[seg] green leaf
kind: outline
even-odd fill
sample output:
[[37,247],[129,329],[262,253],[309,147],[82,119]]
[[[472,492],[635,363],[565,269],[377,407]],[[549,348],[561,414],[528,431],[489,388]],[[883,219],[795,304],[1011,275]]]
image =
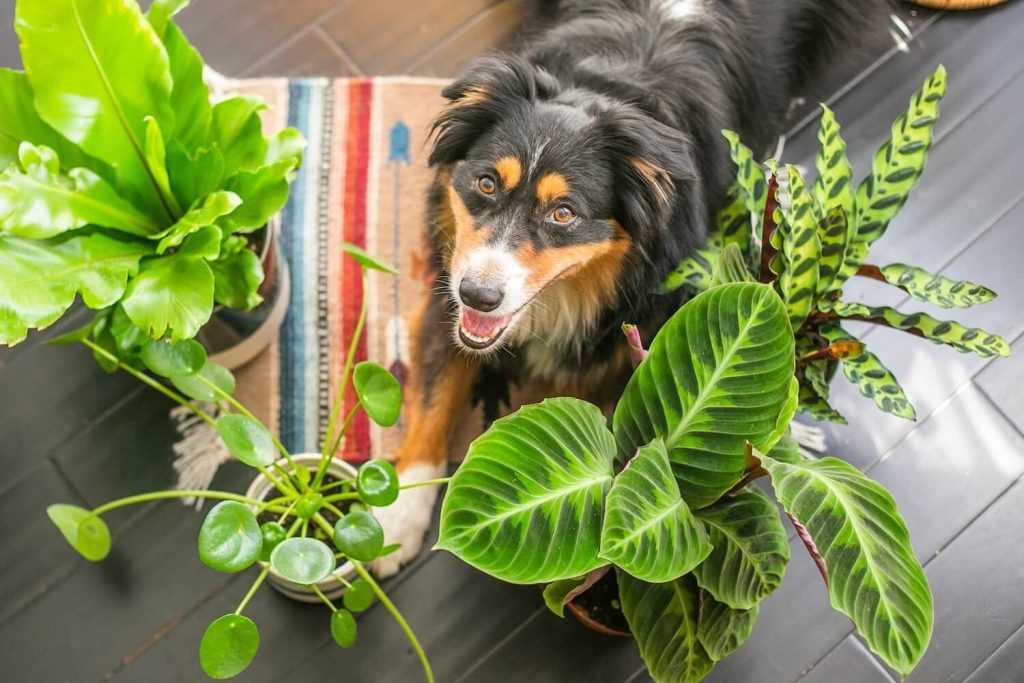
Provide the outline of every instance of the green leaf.
[[26,142],[54,149],[66,169],[81,167],[90,168],[107,180],[113,177],[112,170],[105,164],[87,155],[76,145],[65,138],[40,118],[34,107],[34,94],[25,73],[0,67],[0,170],[18,160],[18,150],[21,143]]
[[925,302],[932,303],[944,308],[967,307],[990,302],[996,298],[996,293],[986,287],[971,282],[954,280],[941,275],[932,274],[920,268],[900,263],[884,266],[880,270],[887,282],[904,290],[914,298]]
[[609,565],[604,565],[580,577],[556,581],[547,585],[543,592],[543,598],[550,611],[560,617],[564,619],[564,608],[576,598],[591,588],[607,574],[613,568]]
[[372,514],[367,511],[351,511],[336,522],[334,529],[334,541],[339,550],[349,558],[362,562],[369,562],[378,556],[384,545],[384,533],[380,524]]
[[841,318],[866,319],[898,329],[912,332],[932,341],[950,346],[963,353],[972,352],[983,357],[1010,356],[1010,347],[1002,337],[977,328],[968,328],[956,322],[938,320],[924,313],[904,313],[890,307],[881,306],[873,307],[858,303],[842,302],[835,302],[830,309]]
[[277,522],[270,521],[264,523],[260,526],[261,540],[262,538],[259,560],[265,562],[269,562],[270,556],[274,549],[287,538],[287,532],[283,526]]
[[663,437],[684,499],[693,510],[708,506],[729,490],[740,478],[745,470],[747,441],[757,446],[775,436],[777,420],[788,399],[794,367],[794,344],[784,305],[769,285],[745,283],[726,285],[704,292],[687,303],[667,322],[651,344],[648,358],[635,370],[616,409],[613,422],[620,452],[628,453],[658,437]]
[[162,133],[155,117],[150,116],[145,119],[146,123],[145,154],[146,162],[153,180],[174,216],[181,214],[181,208],[172,192],[166,164],[166,149]]
[[816,393],[812,387],[806,383],[801,383],[799,393],[799,410],[804,412],[814,419],[820,421],[834,422],[840,424],[847,424],[847,420],[837,411],[830,406],[826,397],[823,397]]
[[206,351],[200,343],[194,340],[183,340],[176,342],[169,342],[161,340],[149,341],[141,350],[141,358],[143,362],[150,371],[162,377],[171,377],[177,375],[191,375],[201,370],[207,359]]
[[347,648],[353,646],[357,638],[357,623],[352,613],[345,609],[340,609],[332,613],[330,621],[330,629],[333,639],[340,647]]
[[345,608],[353,612],[362,612],[369,608],[374,602],[376,597],[370,584],[361,578],[352,583],[343,595],[343,604]]
[[30,240],[11,237],[0,237],[0,344],[13,344],[23,340],[30,328],[42,329],[54,322],[69,308],[78,293],[88,307],[96,309],[108,307],[120,299],[125,291],[129,276],[137,272],[140,258],[152,250],[144,243],[126,242],[98,233],[90,234],[74,233],[43,241]]
[[623,611],[651,677],[659,683],[695,683],[702,680],[715,664],[699,640],[699,589],[691,576],[685,576],[669,583],[651,584],[636,579],[623,572],[618,572],[618,582]]
[[192,338],[209,319],[213,306],[213,274],[204,260],[179,254],[144,261],[137,276],[130,283],[121,302],[133,323],[146,330],[151,337],[158,338],[168,334],[174,339]]
[[815,161],[818,177],[813,188],[813,195],[819,206],[827,213],[839,208],[845,216],[854,216],[855,198],[853,183],[853,169],[847,155],[847,146],[841,134],[841,129],[832,110],[826,104],[821,104],[821,114],[818,134],[819,148]]
[[846,213],[838,206],[830,209],[820,224],[818,231],[819,241],[821,246],[819,264],[819,278],[817,288],[818,297],[839,290],[845,282],[845,278],[840,280],[839,276],[847,256],[847,250],[849,243],[850,222]]
[[227,679],[238,675],[250,665],[259,647],[260,640],[258,630],[254,622],[247,617],[237,614],[227,614],[217,619],[208,626],[201,640],[199,650],[199,662],[205,674],[214,679]]
[[267,224],[270,219],[285,206],[289,193],[289,180],[292,162],[287,160],[268,166],[264,166],[253,172],[241,172],[230,179],[225,187],[242,198],[242,204],[234,211],[222,219],[221,223],[228,232],[245,233],[253,232]]
[[813,198],[806,188],[802,176],[795,166],[785,165],[785,171],[788,175],[784,201],[784,218],[777,231],[781,239],[783,269],[779,278],[780,291],[786,304],[792,328],[797,331],[814,307],[819,279],[818,264],[821,250],[818,234],[818,217]]
[[737,134],[728,130],[723,130],[722,134],[728,142],[732,159],[737,168],[737,182],[747,210],[748,214],[754,217],[752,224],[752,233],[757,241],[760,235],[762,215],[767,197],[767,182],[763,168],[757,163],[751,150],[741,142]]
[[735,609],[715,600],[709,593],[703,592],[697,638],[713,661],[720,661],[732,653],[749,638],[756,623],[758,612],[758,607],[742,610]]
[[785,463],[763,456],[762,465],[769,473],[778,499],[787,512],[805,526],[825,561],[829,595],[833,607],[849,616],[870,648],[902,675],[909,674],[926,650],[932,632],[933,616],[932,595],[922,568],[913,553],[907,528],[890,494],[850,465],[833,457]]
[[172,17],[189,5],[190,0],[154,0],[147,13],[146,18],[159,36],[163,37]]
[[253,513],[247,505],[236,501],[222,501],[211,509],[204,520],[198,535],[198,554],[201,561],[210,568],[224,573],[236,573],[244,570],[251,566],[259,559],[262,547],[262,535],[260,527]]
[[341,247],[343,252],[356,260],[364,270],[374,270],[394,275],[399,274],[396,269],[378,260],[356,245],[346,242],[342,242]]
[[298,584],[309,585],[317,583],[327,577],[335,569],[335,559],[333,551],[324,543],[316,539],[303,537],[294,537],[285,540],[272,552],[270,562],[273,569],[286,579]]
[[77,506],[65,504],[55,504],[47,507],[47,515],[72,547],[87,560],[95,562],[103,560],[109,553],[111,546],[111,537],[108,527],[99,516],[95,516],[88,510]]
[[187,396],[195,400],[211,402],[222,398],[210,384],[212,384],[228,395],[233,395],[235,388],[235,379],[231,372],[219,364],[208,359],[198,373],[191,375],[175,375],[170,378],[172,383],[176,388]]
[[716,218],[716,227],[715,234],[720,236],[723,245],[736,244],[744,254],[750,245],[751,233],[750,213],[748,209],[744,195],[738,184],[733,184],[728,191],[726,199]]
[[390,427],[398,421],[402,400],[402,392],[401,383],[387,370],[374,362],[364,361],[355,366],[353,376],[353,384],[361,405],[371,419],[377,424],[383,427]]
[[692,255],[683,259],[673,272],[669,274],[661,284],[660,291],[666,293],[674,291],[685,285],[696,291],[703,291],[713,286],[713,276],[716,271],[722,248],[720,239],[716,234],[709,238],[704,248],[695,250]]
[[728,243],[723,249],[711,278],[711,286],[743,282],[752,282],[755,280],[747,268],[743,254],[736,243]]
[[[168,55],[173,83],[171,98],[172,107],[176,115],[174,132],[172,137],[191,152],[206,144],[212,120],[212,109],[209,102],[210,93],[203,79],[204,64],[201,57],[189,42],[180,28],[170,22],[162,33],[162,40]],[[155,4],[150,10],[151,23]]]
[[146,116],[154,116],[163,131],[170,131],[174,118],[170,103],[172,83],[167,55],[156,33],[142,15],[136,3],[119,0],[52,0],[20,2],[16,5],[15,27],[21,42],[21,55],[34,91],[35,106],[42,119],[89,154],[110,164],[116,170],[119,187],[128,191],[134,204],[146,209],[147,215],[168,219],[169,209],[145,160]]
[[201,202],[197,202],[186,214],[173,225],[153,237],[161,239],[156,250],[161,255],[170,248],[179,246],[185,238],[204,227],[211,226],[221,217],[234,211],[241,203],[241,197],[231,192],[222,191],[209,194]]
[[210,225],[200,229],[186,238],[177,252],[181,256],[185,256],[198,259],[203,259],[209,262],[219,258],[222,241],[222,230],[216,226]]
[[191,154],[176,139],[168,142],[167,155],[167,163],[172,187],[181,205],[191,206],[200,199],[220,189],[224,179],[225,165],[223,154],[215,146],[201,147]]
[[24,142],[19,148],[19,163],[12,165],[0,174],[0,234],[36,239],[44,239],[91,224],[112,228],[135,235],[148,236],[157,228],[148,217],[120,198],[109,184],[93,172],[85,168],[75,168],[65,175],[60,173],[60,161],[52,149]]
[[778,511],[773,503],[756,488],[750,487],[698,512],[696,517],[704,526],[713,549],[707,559],[696,568],[694,576],[698,584],[718,601],[732,608],[742,610],[753,608],[781,584],[790,555],[787,534],[780,521]]
[[659,438],[640,449],[615,479],[607,496],[599,556],[641,580],[657,583],[673,580],[692,570],[712,552],[705,529],[696,519],[680,495],[664,444]]
[[394,467],[390,462],[378,458],[369,460],[361,465],[358,471],[356,483],[359,496],[368,505],[379,507],[385,507],[395,502],[399,493],[399,479]]
[[289,162],[293,171],[301,164],[304,152],[307,145],[306,141],[300,132],[293,128],[286,128],[281,130],[273,137],[269,141],[266,156],[264,160],[264,165],[272,165],[281,162]]
[[108,328],[111,335],[114,339],[117,357],[125,361],[131,361],[137,359],[141,353],[144,346],[151,341],[144,331],[133,324],[121,306],[117,305],[110,316]]
[[869,245],[883,235],[889,223],[903,206],[922,173],[932,141],[932,131],[939,114],[939,103],[946,92],[946,70],[940,66],[911,99],[908,110],[897,118],[891,129],[891,138],[876,152],[871,172],[858,188],[856,201],[857,215],[857,241]]
[[495,421],[489,430],[473,442],[465,459],[449,483],[442,507],[439,540],[435,548],[447,550],[469,564],[504,581],[515,583],[542,583],[583,575],[605,563],[598,558],[604,501],[612,483],[616,445],[602,412],[595,406],[576,399],[558,398],[523,407],[510,415]]
[[[886,368],[876,356],[865,348],[861,354],[841,359],[841,366],[847,379],[857,387],[862,395],[873,400],[880,410],[909,420],[916,420],[916,411],[893,374]],[[859,341],[838,326],[824,325],[818,331],[831,343],[842,341]]]
[[267,144],[262,134],[262,124],[258,113],[267,107],[259,98],[248,96],[239,96],[220,101],[213,107],[210,137],[224,155],[225,161],[226,176],[230,177],[242,171],[254,171],[262,165],[267,152]]
[[275,461],[277,453],[276,447],[270,434],[264,426],[257,421],[245,415],[237,414],[229,414],[222,416],[216,420],[216,428],[230,453],[241,462],[252,467],[268,467]]
[[[245,245],[245,239],[230,237],[225,242],[224,247],[232,250],[227,253],[222,252],[217,259],[209,263],[214,275],[214,299],[217,303],[241,310],[250,310],[260,304],[263,300],[258,291],[264,279],[264,272],[259,257]],[[237,239],[241,244],[231,242]]]

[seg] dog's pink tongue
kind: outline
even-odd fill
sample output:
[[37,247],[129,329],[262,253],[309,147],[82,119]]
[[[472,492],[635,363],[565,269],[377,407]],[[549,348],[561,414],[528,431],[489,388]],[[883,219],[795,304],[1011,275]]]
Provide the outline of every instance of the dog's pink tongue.
[[464,307],[462,309],[461,323],[464,330],[475,337],[482,339],[489,339],[494,336],[504,328],[510,320],[510,316],[496,316],[486,314]]

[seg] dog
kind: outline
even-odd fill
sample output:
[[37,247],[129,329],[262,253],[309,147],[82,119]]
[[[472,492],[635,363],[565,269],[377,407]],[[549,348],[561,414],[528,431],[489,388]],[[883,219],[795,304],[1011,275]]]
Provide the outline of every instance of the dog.
[[[662,279],[703,241],[735,174],[721,130],[732,129],[754,150],[764,150],[780,136],[790,102],[808,78],[874,22],[885,21],[885,0],[567,0],[542,3],[535,29],[516,53],[481,57],[442,92],[448,103],[434,124],[430,164],[437,170],[429,195],[429,265],[436,285],[426,295],[411,331],[412,360],[405,401],[406,433],[396,459],[402,482],[423,481],[445,475],[449,434],[474,392],[507,381],[526,384],[542,396],[574,396],[609,406],[621,392],[632,369],[620,325],[634,322],[648,341],[682,302],[682,293],[659,294]],[[420,551],[437,495],[436,486],[405,489],[396,503],[377,512],[389,543],[401,543],[401,549],[375,563],[380,576],[391,575]]]

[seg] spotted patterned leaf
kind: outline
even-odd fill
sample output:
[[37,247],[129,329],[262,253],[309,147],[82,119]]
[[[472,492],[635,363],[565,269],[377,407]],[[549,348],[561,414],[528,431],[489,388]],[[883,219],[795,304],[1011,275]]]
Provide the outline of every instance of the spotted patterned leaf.
[[907,675],[924,654],[931,636],[933,621],[932,595],[922,568],[914,554],[907,528],[890,494],[849,464],[835,458],[809,459],[785,463],[764,456],[761,463],[769,473],[778,499],[786,511],[803,524],[824,560],[831,605],[852,619],[856,628],[870,648],[898,672]]
[[819,225],[818,233],[821,246],[819,265],[819,278],[816,292],[819,297],[834,291],[840,290],[847,279],[840,276],[848,255],[849,237],[848,233],[850,224],[847,215],[841,207],[832,207],[824,217]]
[[813,198],[807,190],[800,172],[793,165],[787,165],[780,174],[786,177],[785,191],[780,188],[784,218],[778,229],[781,234],[782,257],[784,265],[778,281],[781,293],[785,301],[790,322],[794,330],[798,330],[813,308],[815,301],[819,276],[818,263],[821,250],[818,234],[818,219]]
[[737,182],[746,207],[749,214],[754,217],[751,226],[755,242],[759,240],[761,217],[765,202],[767,190],[765,171],[755,159],[752,151],[740,141],[739,136],[731,131],[725,130],[721,132],[729,144],[731,157],[737,168]]
[[903,313],[890,307],[881,306],[873,307],[858,303],[834,302],[829,309],[841,318],[867,320],[914,333],[938,343],[948,345],[963,353],[972,352],[983,357],[1010,356],[1010,347],[1002,337],[977,328],[968,328],[956,322],[938,320],[924,313]]
[[855,198],[853,183],[853,170],[847,155],[847,146],[841,135],[841,129],[831,109],[823,103],[818,135],[819,149],[816,159],[816,168],[819,175],[814,185],[813,194],[819,206],[827,213],[839,208],[845,216],[854,216]]
[[746,442],[757,445],[773,437],[778,417],[789,397],[790,379],[794,370],[794,342],[782,302],[769,285],[741,283],[720,286],[705,292],[688,302],[665,324],[650,346],[648,355],[633,374],[617,406],[612,423],[621,454],[631,454],[657,437],[663,438],[684,499],[693,510],[708,506],[729,490],[742,476],[746,462]]
[[718,212],[716,233],[720,235],[724,246],[735,242],[740,248],[744,252],[750,244],[750,215],[744,195],[738,185],[733,185],[730,189],[722,209]]
[[[845,358],[841,362],[844,374],[849,381],[857,386],[862,395],[873,400],[880,410],[909,420],[916,420],[916,411],[893,375],[874,354],[864,349],[861,354]],[[823,325],[818,331],[831,343],[857,340],[846,332],[842,328],[832,325]]]
[[577,399],[558,398],[523,407],[511,415],[495,421],[489,430],[473,442],[466,457],[449,484],[442,506],[438,549],[447,550],[474,567],[510,583],[550,582],[582,575],[605,563],[598,558],[604,502],[612,483],[616,443],[599,408]]
[[911,99],[908,109],[893,122],[890,139],[876,152],[871,172],[858,188],[856,203],[858,240],[870,245],[884,233],[889,223],[906,201],[922,172],[932,140],[932,131],[939,114],[939,103],[946,92],[946,70],[941,65]]
[[600,557],[641,580],[659,583],[673,580],[692,570],[708,556],[712,549],[705,530],[681,497],[664,444],[659,438],[640,449],[616,478],[608,494],[601,538]]
[[781,584],[790,555],[787,536],[774,503],[758,490],[752,487],[697,512],[697,517],[707,530],[713,549],[707,559],[692,572],[699,585],[718,601],[736,609],[749,609],[754,607]]
[[705,247],[695,251],[693,255],[683,259],[677,267],[666,277],[661,286],[661,292],[666,293],[671,292],[684,286],[688,286],[695,291],[704,291],[712,286],[712,275],[717,265],[721,252],[722,244],[719,235],[714,235],[709,238]]
[[622,609],[635,639],[642,658],[652,679],[658,683],[695,683],[702,680],[715,665],[699,638],[700,603],[698,587],[692,576],[688,575],[671,582],[655,584],[640,581],[619,570],[618,581]]
[[837,411],[828,404],[827,399],[816,393],[813,388],[806,383],[801,383],[799,394],[799,410],[805,413],[815,420],[840,424],[847,424],[847,420]]
[[758,607],[744,610],[736,610],[716,600],[705,590],[702,594],[698,639],[712,660],[720,661],[733,652],[748,639],[753,630],[758,614]]
[[935,304],[943,308],[968,307],[989,302],[996,298],[996,293],[986,287],[966,281],[957,281],[941,275],[932,274],[920,268],[900,263],[886,265],[880,269],[887,282],[903,289],[915,299]]

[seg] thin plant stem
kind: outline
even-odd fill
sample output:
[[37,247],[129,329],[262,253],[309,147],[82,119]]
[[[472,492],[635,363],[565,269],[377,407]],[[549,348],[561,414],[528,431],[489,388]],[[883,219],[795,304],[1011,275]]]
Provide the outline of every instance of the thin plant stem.
[[196,415],[215,428],[215,422],[211,416],[197,407],[193,403],[183,396],[143,373],[123,363],[114,355],[87,339],[82,339],[81,343],[98,355],[117,365],[118,369],[124,371],[145,384],[192,411]]
[[324,506],[340,518],[344,517],[344,513],[337,507],[325,501],[323,503]]
[[[407,483],[399,485],[399,490],[404,490],[433,485],[443,485],[447,484],[451,481],[451,477],[444,477],[433,479]],[[356,492],[344,492],[346,493],[334,494],[324,498],[324,503],[330,503],[347,500],[358,500],[360,495]]]
[[286,495],[296,493],[293,488],[284,484],[271,474],[265,467],[260,466],[255,468],[266,478],[272,483],[279,492]]
[[171,491],[161,491],[135,495],[108,502],[92,510],[91,515],[98,516],[111,510],[130,505],[157,500],[190,497],[237,501],[258,507],[262,510],[267,509],[277,512],[283,509],[245,496],[226,492],[203,490],[175,490]]
[[337,612],[339,610],[337,608],[327,596],[323,594],[323,593],[315,583],[309,585],[314,592],[333,612]]
[[305,537],[308,536],[309,522],[308,518],[307,520],[303,520],[301,532],[301,536]]
[[340,480],[326,486],[321,487],[318,491],[322,494],[330,490],[344,486],[346,484],[350,483],[350,480]]
[[257,578],[250,587],[248,591],[239,604],[235,611],[235,615],[240,615],[250,601],[269,573],[270,569],[269,563],[264,567],[262,568]]
[[388,597],[369,573],[358,561],[350,560],[356,572],[363,580],[369,584],[372,590],[380,602],[389,612],[401,628],[417,655],[422,665],[427,683],[434,683],[434,676],[427,656],[413,631],[401,613]]
[[281,524],[298,504],[299,500],[297,497],[291,503],[287,509],[282,513],[278,520],[278,524]]
[[318,513],[314,513],[312,520],[326,532],[329,536],[333,536],[333,529],[327,521]]
[[361,408],[361,403],[357,401],[357,402],[349,412],[346,417],[343,424],[332,445],[330,451],[332,458],[337,453],[342,441],[347,433],[352,421],[360,408]]

